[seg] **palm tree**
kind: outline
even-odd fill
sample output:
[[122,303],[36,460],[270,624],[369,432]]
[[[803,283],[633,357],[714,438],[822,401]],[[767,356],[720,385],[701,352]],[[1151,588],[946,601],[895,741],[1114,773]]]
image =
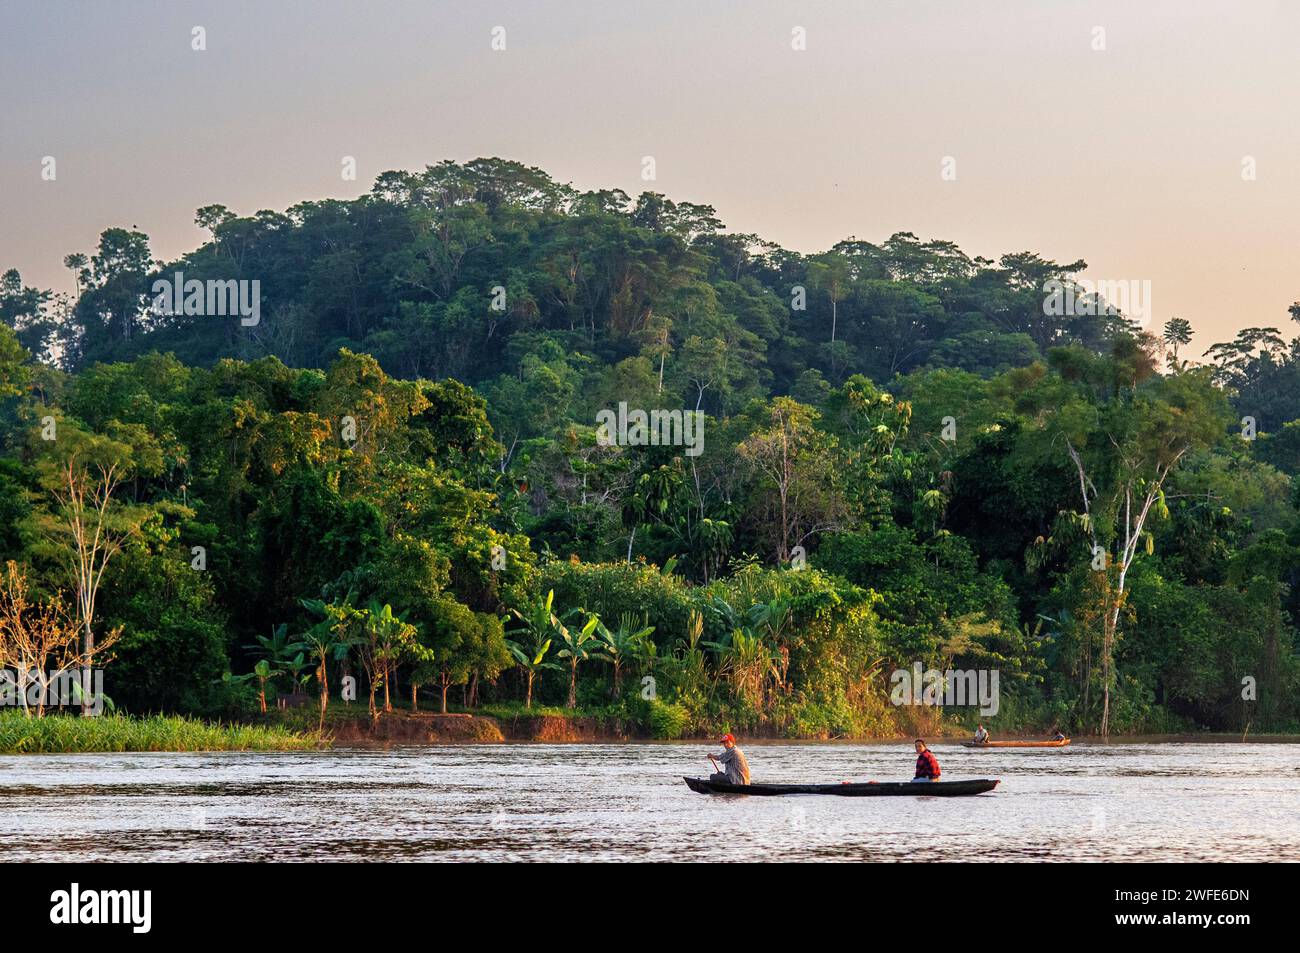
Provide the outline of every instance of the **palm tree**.
[[1184,346],[1190,343],[1193,333],[1190,322],[1185,319],[1175,317],[1167,321],[1163,330],[1162,338],[1165,343],[1171,346],[1172,352],[1172,364],[1175,369],[1179,369],[1178,350],[1180,345]]
[[760,603],[754,606],[755,623],[765,629],[771,645],[775,646],[776,666],[775,673],[778,689],[784,693],[787,689],[787,682],[790,663],[790,653],[788,645],[784,637],[786,628],[792,618],[791,603],[787,597],[778,596],[766,603]]
[[658,646],[652,638],[644,638],[637,646],[632,658],[637,663],[638,673],[642,675],[652,675],[659,660]]
[[755,603],[743,613],[718,596],[711,600],[710,608],[720,617],[730,634],[717,641],[704,641],[699,644],[714,651],[717,657],[719,673],[726,676],[731,683],[738,698],[754,697],[761,704],[769,676],[781,683],[784,679],[788,656],[769,645],[759,631],[765,627],[772,639],[779,639],[782,631],[790,618],[788,605],[779,598],[769,604]]
[[73,272],[77,298],[80,297],[82,289],[82,279],[89,262],[88,256],[83,253],[72,253],[64,256],[63,265]]
[[704,628],[703,614],[697,609],[693,608],[688,613],[687,633],[685,638],[677,640],[671,660],[677,671],[678,694],[689,693],[702,693],[708,685],[711,698],[712,692],[706,654],[701,644]]
[[530,709],[534,680],[538,672],[547,669],[559,669],[555,664],[545,661],[552,643],[552,636],[563,627],[552,609],[554,594],[552,589],[544,599],[540,599],[524,607],[526,611],[511,608],[511,612],[522,624],[510,630],[510,634],[518,633],[527,637],[527,642],[506,641],[507,649],[526,673],[526,708]]
[[707,584],[711,577],[716,576],[725,563],[734,539],[731,526],[727,521],[702,518],[691,529],[691,551],[703,575],[703,581]]
[[719,649],[723,670],[729,672],[729,676],[739,698],[752,697],[761,701],[764,686],[769,676],[778,673],[780,658],[763,640],[761,636],[746,629],[737,629],[732,633],[729,641],[725,643],[708,643]]
[[567,707],[571,709],[576,708],[576,674],[579,663],[590,659],[603,657],[597,650],[600,641],[594,633],[600,622],[598,615],[590,612],[586,623],[579,629],[571,629],[567,626],[560,624],[558,633],[561,641],[561,647],[557,654],[561,657],[569,659],[570,677]]
[[639,621],[633,613],[625,613],[620,616],[618,629],[610,630],[603,622],[597,621],[596,634],[602,645],[604,659],[613,666],[613,698],[618,699],[621,695],[622,668],[630,660],[634,660],[643,654],[643,647],[656,627],[646,625],[644,615]]

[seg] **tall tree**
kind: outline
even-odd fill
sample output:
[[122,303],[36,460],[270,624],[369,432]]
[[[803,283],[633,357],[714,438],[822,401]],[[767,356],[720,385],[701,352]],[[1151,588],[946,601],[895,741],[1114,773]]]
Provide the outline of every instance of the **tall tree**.
[[794,547],[804,545],[813,535],[838,527],[847,512],[833,452],[835,440],[817,430],[818,411],[784,397],[774,399],[767,407],[759,426],[736,446],[739,457],[750,467],[761,502],[758,517],[760,534],[774,547],[777,562],[788,563]]
[[58,421],[46,414],[46,422],[31,442],[37,451],[39,480],[48,495],[48,505],[34,515],[37,529],[44,535],[50,553],[64,568],[72,588],[85,658],[93,658],[96,652],[95,625],[97,602],[107,567],[129,538],[138,534],[152,508],[119,499],[119,491],[128,480],[161,472],[162,457],[150,434],[140,425],[114,425],[110,437],[86,431],[69,419]]
[[812,287],[825,292],[831,305],[832,315],[830,341],[833,345],[836,341],[838,318],[838,305],[846,297],[851,281],[851,274],[848,262],[839,252],[831,251],[815,257],[808,262],[808,281]]
[[[1122,349],[1093,379],[1112,395],[1098,401],[1099,394],[1066,401],[1054,415],[1047,432],[1053,442],[1059,442],[1072,463],[1080,509],[1062,513],[1050,543],[1067,543],[1073,533],[1080,533],[1089,545],[1087,557],[1105,582],[1097,591],[1101,600],[1101,649],[1102,707],[1099,729],[1102,736],[1109,736],[1115,652],[1131,569],[1141,554],[1155,551],[1150,521],[1169,516],[1164,491],[1171,473],[1191,451],[1209,446],[1222,437],[1228,419],[1223,395],[1213,387],[1208,372],[1195,372],[1168,378],[1149,378],[1151,367],[1140,363],[1135,379]],[[1116,378],[1131,384],[1110,391]]]

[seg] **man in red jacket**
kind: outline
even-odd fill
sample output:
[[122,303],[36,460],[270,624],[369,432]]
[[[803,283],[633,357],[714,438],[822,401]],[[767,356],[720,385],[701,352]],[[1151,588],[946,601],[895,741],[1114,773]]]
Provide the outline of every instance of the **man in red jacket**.
[[938,762],[923,740],[917,739],[915,743],[915,749],[918,755],[916,765],[916,775],[912,780],[916,782],[930,782],[939,780],[941,772]]

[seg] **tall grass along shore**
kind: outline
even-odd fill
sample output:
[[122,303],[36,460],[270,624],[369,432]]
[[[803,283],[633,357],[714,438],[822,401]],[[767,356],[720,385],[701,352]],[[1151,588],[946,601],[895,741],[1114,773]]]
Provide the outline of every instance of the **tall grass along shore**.
[[310,749],[321,745],[320,737],[314,733],[296,732],[282,727],[211,723],[191,718],[155,715],[144,717],[117,715],[90,718],[60,715],[31,718],[18,711],[0,712],[0,754],[153,751],[253,751]]

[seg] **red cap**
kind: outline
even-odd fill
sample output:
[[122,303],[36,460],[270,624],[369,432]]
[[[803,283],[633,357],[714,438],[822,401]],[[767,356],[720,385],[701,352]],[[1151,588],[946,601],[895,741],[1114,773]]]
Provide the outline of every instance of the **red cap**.
[[729,733],[725,733],[720,740],[722,742],[728,742],[735,743],[735,736]]

